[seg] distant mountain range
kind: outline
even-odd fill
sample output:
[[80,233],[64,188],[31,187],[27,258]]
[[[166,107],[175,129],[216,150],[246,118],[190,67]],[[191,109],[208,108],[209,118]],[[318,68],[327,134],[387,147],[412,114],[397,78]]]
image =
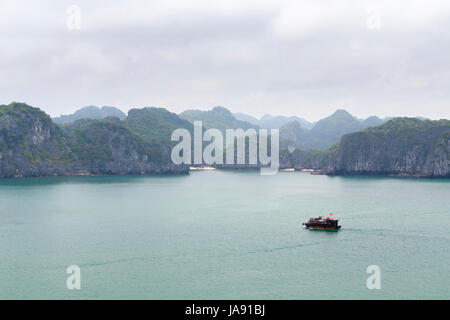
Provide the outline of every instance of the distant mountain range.
[[187,110],[179,114],[179,117],[188,121],[192,123],[195,121],[202,121],[203,127],[207,129],[212,128],[218,129],[222,131],[226,129],[235,129],[240,128],[246,130],[250,128],[258,128],[258,125],[253,124],[247,121],[238,119],[227,109],[221,106],[217,106],[208,111],[194,110]]
[[[375,116],[370,117],[364,120],[358,119],[344,110],[338,110],[330,116],[315,123],[311,123],[302,118],[294,116],[279,116],[265,115],[259,120],[249,115],[241,113],[232,113],[224,107],[218,106],[207,111],[197,110],[186,110],[177,116],[186,122],[170,119],[180,127],[186,127],[188,122],[192,124],[196,121],[202,121],[203,129],[216,128],[224,132],[226,128],[233,129],[244,129],[255,128],[280,129],[280,135],[281,147],[292,150],[297,149],[306,150],[310,149],[325,150],[339,141],[343,134],[354,132],[373,126],[379,125],[389,120],[390,118],[381,119]],[[137,127],[152,127],[151,133],[147,132],[147,137],[165,135],[174,129],[164,121],[160,123],[154,122],[164,118],[162,114],[155,116],[157,112],[162,113],[164,108],[155,108],[135,109],[131,109],[128,116],[120,110],[114,107],[103,107],[89,106],[80,109],[71,115],[64,115],[51,119],[58,124],[71,123],[80,119],[102,119],[108,117],[117,117],[122,120],[127,119],[126,123],[132,122]]]
[[338,142],[344,134],[362,130],[368,127],[375,126],[382,124],[390,119],[381,119],[375,116],[370,117],[364,120],[357,119],[345,110],[340,109],[331,115],[317,122],[309,131],[305,129],[297,122],[291,122],[284,125],[280,130],[280,138],[282,147],[290,149],[300,149],[305,150],[310,149],[325,150]]
[[280,115],[276,116],[268,115],[264,115],[261,119],[257,119],[249,115],[242,113],[233,113],[233,115],[236,119],[248,122],[261,128],[274,129],[280,129],[284,125],[290,122],[297,121],[299,122],[301,126],[309,130],[314,126],[314,124],[302,118],[294,116],[288,116],[290,117]]
[[201,120],[205,128],[216,128],[223,131],[228,128],[233,129],[241,128],[245,130],[249,128],[255,128],[280,129],[280,143],[282,149],[295,150],[293,149],[307,150],[311,149],[324,150],[330,147],[338,142],[344,134],[361,130],[371,126],[377,126],[389,120],[388,118],[382,119],[375,116],[370,117],[364,120],[358,119],[344,110],[338,110],[330,116],[315,123],[311,123],[302,118],[292,116],[290,117],[265,115],[259,120],[251,116],[241,113],[233,114],[227,109],[219,106],[208,111],[194,110],[188,110],[179,114],[180,118],[186,119],[192,123],[196,120]]
[[[185,128],[192,132],[194,120],[202,120],[204,128],[231,129],[260,128],[252,119],[239,120],[226,108],[216,107],[208,111],[188,110],[178,115],[163,108],[150,107],[130,110],[127,116],[114,107],[84,107],[73,114],[52,119],[41,110],[22,103],[12,103],[8,105],[0,105],[0,177],[107,174],[119,175],[126,174],[188,173],[188,165],[174,165],[170,158],[171,147],[176,143],[169,140],[172,131],[178,128]],[[338,111],[314,124],[311,129],[306,128],[297,117],[265,117],[266,121],[273,120],[271,126],[280,126],[280,156],[282,167],[319,169],[332,174],[397,174],[431,176],[450,176],[450,120],[433,121],[410,118],[380,119],[374,116],[363,120],[356,118],[343,109]]]
[[53,121],[58,124],[70,123],[82,119],[102,119],[108,117],[116,117],[122,120],[126,118],[126,114],[119,109],[114,107],[108,106],[104,106],[100,108],[96,106],[87,106],[78,110],[74,113],[69,115],[62,115],[58,117],[52,118]]

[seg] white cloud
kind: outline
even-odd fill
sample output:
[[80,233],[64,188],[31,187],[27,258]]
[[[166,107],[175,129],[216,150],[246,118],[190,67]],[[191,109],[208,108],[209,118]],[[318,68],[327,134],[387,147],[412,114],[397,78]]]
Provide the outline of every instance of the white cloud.
[[290,37],[298,37],[311,35],[317,32],[343,29],[357,26],[359,21],[359,27],[362,28],[365,21],[365,13],[361,8],[359,1],[300,1],[290,0],[282,8],[279,14],[273,21],[272,26],[272,30],[276,35]]
[[[0,104],[14,100],[42,106],[50,114],[68,113],[84,105],[116,105],[125,109],[136,106],[161,105],[178,112],[190,107],[208,108],[220,104],[237,111],[258,115],[269,113],[293,114],[312,119],[323,117],[338,107],[345,107],[362,117],[373,114],[423,115],[430,117],[449,117],[450,62],[445,54],[450,48],[450,3],[442,0],[429,1],[411,0],[388,1],[332,0],[316,1],[235,0],[151,1],[76,1],[81,9],[81,30],[68,30],[66,9],[73,1],[0,1],[0,71]],[[367,29],[367,20],[374,8],[380,12],[380,29]]]

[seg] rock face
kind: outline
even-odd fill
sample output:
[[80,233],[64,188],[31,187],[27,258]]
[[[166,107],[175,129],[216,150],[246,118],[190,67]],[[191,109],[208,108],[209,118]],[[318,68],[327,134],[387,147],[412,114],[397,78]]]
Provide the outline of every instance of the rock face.
[[60,128],[51,121],[50,117],[38,109],[23,104],[13,103],[12,104],[0,106],[0,178],[7,177],[63,175],[67,172],[76,170],[75,156],[68,144]]
[[333,175],[353,175],[357,174],[372,175],[396,175],[434,177],[450,177],[450,120],[433,121],[427,120],[423,121],[413,118],[396,118],[384,124],[376,127],[371,127],[356,133],[351,133],[343,136],[340,143],[326,151],[295,151],[291,153],[284,151],[280,157],[282,166],[300,169],[312,169],[321,170],[325,173]]
[[77,156],[77,160],[81,163],[81,167],[93,174],[102,175],[158,174],[171,173],[187,173],[188,169],[186,166],[177,166],[172,163],[168,153],[163,152],[164,150],[158,145],[154,145],[147,143],[141,138],[127,129],[122,124],[117,118],[107,118],[102,120],[78,120],[74,124],[64,128],[69,144],[74,152]]
[[423,121],[412,118],[396,118],[381,126],[369,128],[360,132],[344,135],[341,140],[337,153],[329,167],[325,169],[331,174],[384,174],[425,176],[434,177],[450,177],[450,120],[433,121],[427,120]]
[[336,154],[337,148],[328,151],[324,151],[310,150],[306,151],[294,150],[292,153],[287,150],[280,151],[280,169],[293,168],[297,170],[305,169],[322,170],[326,170],[331,168],[334,159]]
[[167,152],[158,145],[147,143],[122,125],[120,120],[116,118],[108,118],[101,120],[79,120],[72,124],[66,124],[61,128],[52,122],[49,116],[40,110],[21,103],[12,103],[8,105],[0,105],[0,178],[11,177],[53,176],[72,175],[102,175],[180,173],[188,173],[188,167],[173,165]]

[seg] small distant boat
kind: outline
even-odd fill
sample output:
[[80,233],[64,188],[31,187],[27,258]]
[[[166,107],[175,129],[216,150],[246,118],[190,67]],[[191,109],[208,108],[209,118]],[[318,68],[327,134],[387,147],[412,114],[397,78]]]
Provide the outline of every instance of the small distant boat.
[[308,222],[302,224],[306,226],[306,229],[321,230],[329,230],[336,231],[340,229],[342,227],[337,224],[339,220],[331,218],[331,217],[324,218],[321,216],[317,217],[319,218],[310,218]]

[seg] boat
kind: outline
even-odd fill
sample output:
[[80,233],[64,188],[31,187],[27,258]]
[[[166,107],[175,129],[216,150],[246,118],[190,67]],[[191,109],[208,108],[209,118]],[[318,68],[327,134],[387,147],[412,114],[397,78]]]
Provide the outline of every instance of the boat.
[[340,229],[342,227],[337,224],[339,220],[331,218],[331,217],[324,218],[321,216],[317,217],[319,218],[310,218],[308,222],[302,224],[307,228],[305,229],[320,230],[329,230],[336,231]]

